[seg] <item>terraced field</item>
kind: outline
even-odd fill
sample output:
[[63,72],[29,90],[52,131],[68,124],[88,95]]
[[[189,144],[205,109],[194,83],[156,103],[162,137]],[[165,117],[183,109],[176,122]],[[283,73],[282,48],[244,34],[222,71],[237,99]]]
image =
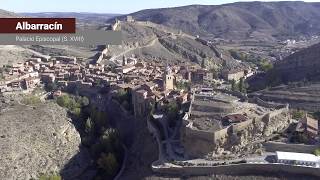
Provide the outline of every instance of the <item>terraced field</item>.
[[267,90],[263,90],[252,94],[250,95],[256,96],[264,100],[277,102],[282,103],[289,103],[290,107],[293,108],[302,109],[310,111],[318,111],[320,107],[320,83],[315,84],[300,86],[281,86],[272,88]]

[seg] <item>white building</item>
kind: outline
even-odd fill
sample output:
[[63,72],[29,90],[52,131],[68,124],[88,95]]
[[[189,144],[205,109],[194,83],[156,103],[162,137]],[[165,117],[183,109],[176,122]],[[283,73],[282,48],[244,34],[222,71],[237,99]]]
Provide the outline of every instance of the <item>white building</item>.
[[294,165],[310,166],[315,167],[319,167],[320,158],[312,154],[301,153],[289,152],[284,152],[276,151],[276,159],[278,163]]

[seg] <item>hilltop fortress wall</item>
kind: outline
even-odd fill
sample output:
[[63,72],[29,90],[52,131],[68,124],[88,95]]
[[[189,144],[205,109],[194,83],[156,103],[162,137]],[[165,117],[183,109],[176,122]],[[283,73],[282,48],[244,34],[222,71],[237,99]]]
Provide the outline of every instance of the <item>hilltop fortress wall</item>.
[[[193,157],[202,157],[213,151],[220,146],[224,144],[228,141],[229,136],[245,130],[250,126],[258,127],[260,135],[267,136],[271,135],[275,131],[281,130],[286,127],[289,122],[289,105],[270,104],[261,100],[259,103],[260,106],[264,105],[270,108],[271,106],[276,109],[261,116],[246,120],[246,121],[231,125],[225,128],[215,131],[208,131],[197,129],[192,126],[192,122],[188,121],[188,118],[191,112],[187,112],[188,116],[184,120],[182,128],[182,141],[185,148],[187,154]],[[191,107],[189,111],[191,111]]]

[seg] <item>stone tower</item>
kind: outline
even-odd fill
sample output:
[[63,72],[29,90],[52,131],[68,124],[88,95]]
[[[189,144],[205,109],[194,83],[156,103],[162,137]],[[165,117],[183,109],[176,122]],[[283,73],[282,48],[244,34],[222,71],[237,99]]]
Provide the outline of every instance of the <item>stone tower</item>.
[[122,58],[122,66],[123,66],[127,65],[128,61],[127,63],[127,59],[124,55]]
[[170,67],[168,66],[167,66],[164,76],[164,81],[163,79],[164,85],[164,90],[174,90],[175,77],[172,72]]

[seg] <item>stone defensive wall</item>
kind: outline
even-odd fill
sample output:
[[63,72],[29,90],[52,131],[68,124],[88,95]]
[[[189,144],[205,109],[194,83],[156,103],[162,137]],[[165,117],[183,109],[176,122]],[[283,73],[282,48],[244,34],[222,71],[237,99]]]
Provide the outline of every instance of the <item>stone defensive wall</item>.
[[236,133],[245,129],[250,125],[254,123],[256,119],[256,118],[254,119],[249,119],[243,122],[236,124],[230,126],[231,130],[231,132]]
[[[260,120],[265,121],[263,122],[268,123],[272,120],[270,119],[273,119],[282,114],[287,114],[285,115],[289,116],[289,105],[286,105],[286,107],[279,109],[273,111],[268,113],[261,118]],[[257,120],[259,120],[258,118]]]
[[182,128],[184,138],[182,138],[182,142],[186,148],[187,146],[188,148],[188,155],[192,157],[197,157],[201,156],[201,157],[206,155],[214,149],[214,132],[213,132],[198,130],[190,128]]
[[192,123],[188,119],[190,116],[192,110],[191,106],[183,119],[183,125],[181,129],[183,135],[183,143],[185,147],[188,147],[188,151],[191,156],[200,156],[205,155],[213,150],[215,145],[219,143],[219,141],[227,137],[227,135],[232,133],[235,134],[247,128],[251,125],[262,121],[267,124],[274,122],[275,118],[282,116],[283,114],[287,115],[289,111],[289,106],[287,105],[268,103],[258,99],[254,100],[259,103],[258,105],[262,106],[277,109],[272,111],[258,117],[254,117],[238,124],[234,124],[222,129],[214,131],[207,131],[198,129],[193,127]]
[[214,132],[214,143],[217,143],[218,140],[221,139],[225,138],[230,130],[232,129],[230,128],[231,126],[228,127]]
[[271,174],[269,173],[276,174],[288,174],[305,175],[309,177],[311,176],[320,177],[320,172],[319,168],[304,167],[298,166],[293,166],[282,164],[233,164],[235,165],[216,166],[212,167],[202,166],[196,166],[182,167],[178,166],[172,167],[162,167],[160,168],[156,167],[152,167],[153,171],[158,173],[171,175],[188,176],[193,176],[210,175],[214,174],[219,175],[219,174],[228,175],[256,175]]
[[314,145],[296,144],[292,144],[277,142],[264,142],[263,145],[266,151],[270,152],[281,151],[290,152],[307,153],[312,153],[318,148],[320,148],[320,146]]

